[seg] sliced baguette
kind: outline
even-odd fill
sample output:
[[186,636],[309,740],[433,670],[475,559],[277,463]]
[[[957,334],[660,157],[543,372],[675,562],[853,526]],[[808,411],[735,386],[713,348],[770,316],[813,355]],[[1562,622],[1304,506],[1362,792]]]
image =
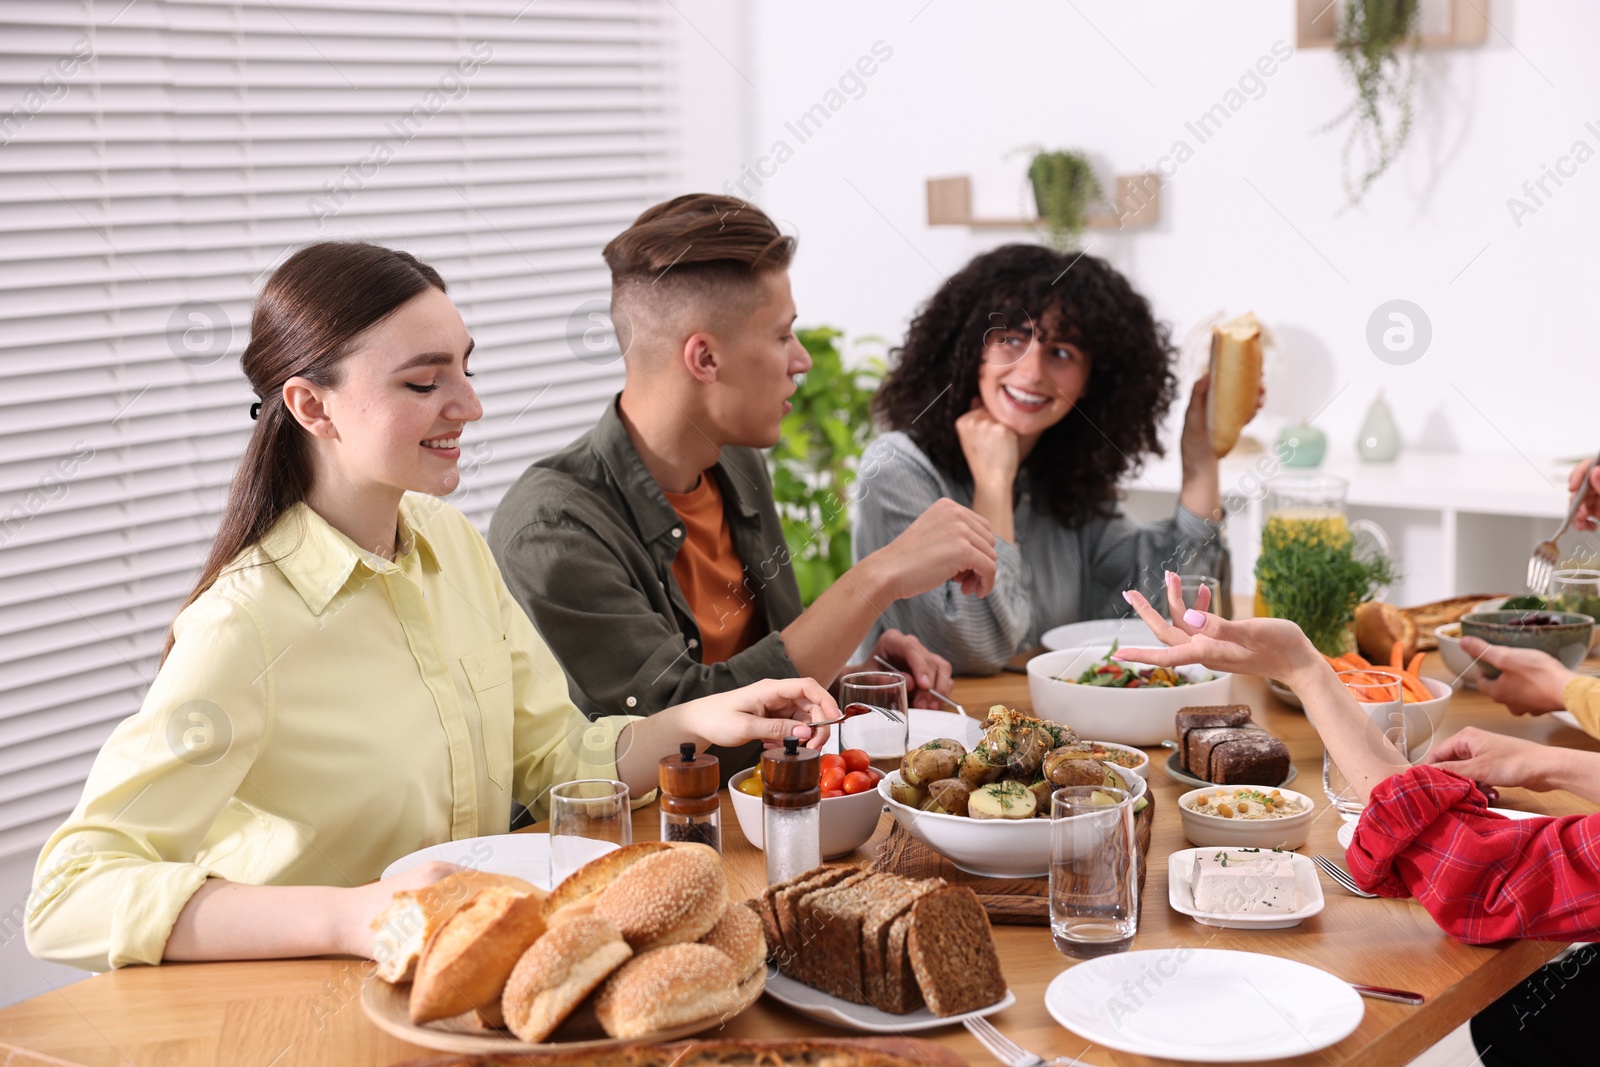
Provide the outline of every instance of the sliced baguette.
[[393,984],[412,981],[417,961],[427,943],[437,931],[481,890],[492,885],[503,885],[528,893],[543,893],[529,883],[509,876],[474,870],[461,870],[426,887],[395,893],[390,905],[373,920],[372,958],[377,963],[376,976]]
[[419,1024],[458,1015],[473,1009],[493,1015],[508,977],[522,954],[545,931],[543,893],[498,885],[483,889],[436,931],[423,950],[417,965],[409,1002],[410,1021]]

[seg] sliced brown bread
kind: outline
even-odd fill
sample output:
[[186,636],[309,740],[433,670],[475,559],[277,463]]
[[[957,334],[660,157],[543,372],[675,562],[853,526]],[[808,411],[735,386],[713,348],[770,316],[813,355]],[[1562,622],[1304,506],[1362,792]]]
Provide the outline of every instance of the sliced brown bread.
[[1251,708],[1244,704],[1211,706],[1193,706],[1180,709],[1175,716],[1175,726],[1182,769],[1190,773],[1198,774],[1190,764],[1188,738],[1191,731],[1207,728],[1243,726],[1251,722]]
[[1275,786],[1283,782],[1289,771],[1290,757],[1287,747],[1281,740],[1261,729],[1253,727],[1222,731],[1196,731],[1195,736],[1221,733],[1227,736],[1207,737],[1203,778],[1216,784]]
[[931,1011],[940,1016],[957,1015],[995,1003],[1005,995],[1007,986],[999,962],[988,917],[976,894],[967,886],[948,886],[922,896],[910,909],[911,924],[906,943],[916,982]]
[[889,993],[889,973],[899,969],[904,953],[903,942],[899,956],[891,956],[889,946],[890,928],[895,920],[908,913],[913,904],[924,895],[946,885],[943,879],[936,878],[917,881],[896,878],[864,916],[861,927],[863,986],[867,1002],[883,1011],[893,1013],[916,1009],[904,1009]]
[[885,998],[881,1010],[896,1014],[906,1014],[922,1008],[924,1001],[910,959],[907,943],[912,921],[911,909],[909,908],[889,924],[885,956]]
[[848,879],[833,887],[809,895],[800,902],[802,927],[806,939],[802,953],[806,958],[807,983],[824,992],[855,1003],[866,1003],[862,980],[861,923],[864,914],[887,889],[889,876],[868,874],[858,880]]
[[814,883],[797,887],[786,894],[780,894],[777,901],[780,930],[784,938],[785,956],[779,959],[780,971],[805,984],[817,986],[816,972],[825,965],[813,947],[815,920],[811,917],[811,899],[820,894],[848,888],[871,876],[857,868],[846,868],[844,876],[837,879],[820,879]]

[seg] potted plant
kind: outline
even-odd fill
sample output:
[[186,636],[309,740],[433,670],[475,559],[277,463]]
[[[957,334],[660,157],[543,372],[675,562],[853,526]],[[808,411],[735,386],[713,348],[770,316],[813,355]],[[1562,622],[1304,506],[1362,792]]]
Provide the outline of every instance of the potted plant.
[[1089,161],[1083,153],[1075,151],[1046,151],[1039,149],[1034,152],[1028,168],[1028,177],[1033,190],[1038,212],[1044,221],[1050,244],[1060,250],[1069,250],[1076,247],[1085,225],[1088,206],[1100,198],[1102,190]]
[[804,375],[790,400],[793,410],[782,419],[779,441],[770,455],[774,492],[794,573],[805,605],[809,605],[850,567],[853,562],[848,492],[871,430],[870,402],[886,370],[882,359],[870,358],[847,371],[836,341],[844,335],[839,330],[823,327],[795,331],[813,360],[812,368]]
[[[1406,143],[1413,120],[1412,92],[1416,78],[1420,0],[1342,0],[1334,49],[1346,73],[1354,83],[1357,95],[1351,105],[1324,128],[1330,129],[1347,121],[1352,124],[1342,154],[1344,188],[1350,205],[1355,206],[1400,153]],[[1355,165],[1356,148],[1362,149],[1362,163]]]
[[1270,517],[1262,530],[1261,550],[1254,570],[1257,583],[1257,613],[1288,619],[1298,624],[1315,647],[1326,655],[1337,656],[1355,648],[1353,625],[1356,608],[1397,579],[1389,557],[1379,553],[1363,558],[1342,519],[1335,521],[1289,521]]

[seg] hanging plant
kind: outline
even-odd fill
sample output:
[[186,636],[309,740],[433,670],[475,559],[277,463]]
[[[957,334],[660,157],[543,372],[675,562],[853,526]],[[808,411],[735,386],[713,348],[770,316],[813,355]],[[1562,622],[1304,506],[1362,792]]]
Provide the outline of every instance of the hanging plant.
[[1028,177],[1032,186],[1039,215],[1044,219],[1050,245],[1062,251],[1071,250],[1077,246],[1085,225],[1088,206],[1101,197],[1101,187],[1086,156],[1080,152],[1066,151],[1048,152],[1040,150],[1033,155],[1028,168]]
[[1342,153],[1344,187],[1350,206],[1358,205],[1376,179],[1383,174],[1405,146],[1413,120],[1413,89],[1416,78],[1420,0],[1342,0],[1334,50],[1357,90],[1357,99],[1324,129],[1331,129],[1348,121],[1352,125]]

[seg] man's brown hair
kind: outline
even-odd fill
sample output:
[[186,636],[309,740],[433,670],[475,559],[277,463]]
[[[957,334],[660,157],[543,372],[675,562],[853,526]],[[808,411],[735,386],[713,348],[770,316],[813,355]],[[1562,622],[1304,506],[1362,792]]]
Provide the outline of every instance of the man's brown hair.
[[632,342],[632,318],[641,314],[663,321],[688,304],[736,312],[747,303],[763,273],[787,268],[795,253],[796,239],[782,233],[770,217],[754,205],[735,197],[698,193],[683,195],[649,208],[604,248],[603,256],[612,273],[613,320],[624,352]]

